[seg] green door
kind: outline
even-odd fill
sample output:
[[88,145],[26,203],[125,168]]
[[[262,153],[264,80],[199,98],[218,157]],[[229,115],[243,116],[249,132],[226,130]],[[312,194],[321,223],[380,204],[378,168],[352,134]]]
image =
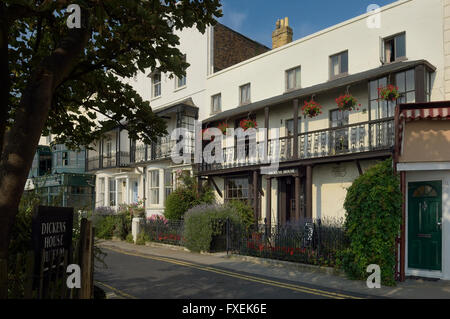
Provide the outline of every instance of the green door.
[[408,188],[408,264],[410,268],[429,270],[441,270],[442,260],[442,181],[435,181],[433,182],[421,182],[409,183]]

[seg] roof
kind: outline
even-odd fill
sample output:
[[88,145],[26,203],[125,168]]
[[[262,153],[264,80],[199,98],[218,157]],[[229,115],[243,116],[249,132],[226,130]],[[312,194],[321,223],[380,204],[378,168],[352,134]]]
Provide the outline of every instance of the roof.
[[175,113],[183,109],[186,110],[191,110],[195,113],[198,113],[198,108],[194,103],[192,99],[193,98],[187,98],[187,99],[173,103],[169,105],[162,107],[153,109],[153,113],[154,113],[159,116],[162,116],[168,114]]
[[377,68],[325,82],[317,85],[288,92],[280,95],[242,106],[238,106],[232,109],[225,111],[206,119],[202,122],[211,122],[230,118],[249,113],[255,112],[262,109],[267,106],[272,107],[297,98],[304,98],[312,95],[358,83],[371,80],[379,77],[411,68],[420,65],[425,65],[430,71],[436,71],[435,67],[425,60],[416,60],[414,61],[405,61],[387,64],[384,65]]

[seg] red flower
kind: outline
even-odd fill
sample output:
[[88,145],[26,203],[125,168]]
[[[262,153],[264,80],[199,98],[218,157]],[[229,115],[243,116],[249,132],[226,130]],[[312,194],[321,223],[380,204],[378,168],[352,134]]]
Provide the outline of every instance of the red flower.
[[322,110],[322,106],[318,103],[312,100],[310,101],[305,101],[304,105],[302,108],[303,115],[307,116],[311,118],[315,117],[322,113],[321,108]]
[[250,128],[257,128],[257,122],[254,120],[248,119],[244,119],[240,121],[240,127],[244,130],[246,130]]

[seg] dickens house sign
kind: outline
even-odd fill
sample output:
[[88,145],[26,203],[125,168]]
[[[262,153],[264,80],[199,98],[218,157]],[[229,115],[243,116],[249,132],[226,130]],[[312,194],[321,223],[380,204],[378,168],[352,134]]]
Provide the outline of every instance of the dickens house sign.
[[[46,272],[49,268],[51,266],[55,267],[57,260],[63,261],[66,253],[71,251],[72,247],[73,217],[73,208],[38,206],[35,210],[33,216],[33,222],[32,235],[34,252],[36,257],[35,260],[35,271],[38,272],[42,262],[43,264],[43,271]],[[53,265],[50,265],[53,259]]]

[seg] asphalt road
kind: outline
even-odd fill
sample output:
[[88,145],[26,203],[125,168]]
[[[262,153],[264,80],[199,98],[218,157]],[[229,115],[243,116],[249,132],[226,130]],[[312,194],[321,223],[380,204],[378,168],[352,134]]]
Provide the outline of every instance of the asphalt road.
[[107,255],[105,261],[109,268],[96,270],[94,278],[96,284],[105,290],[108,298],[131,299],[337,299],[370,298],[367,296],[305,284],[246,273],[232,271],[222,268],[206,266],[185,261],[164,257],[127,252],[121,252],[105,249]]

